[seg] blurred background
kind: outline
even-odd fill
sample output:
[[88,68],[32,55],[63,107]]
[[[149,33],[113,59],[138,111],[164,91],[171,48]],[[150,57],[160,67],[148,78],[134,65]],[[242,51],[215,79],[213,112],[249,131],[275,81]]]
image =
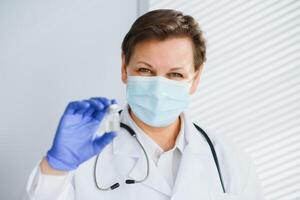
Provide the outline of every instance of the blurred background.
[[185,1],[179,0],[149,0],[73,1],[69,0],[37,1],[0,0],[0,158],[0,199],[19,200],[30,172],[50,147],[60,116],[69,101],[97,96],[104,96],[117,99],[121,105],[125,105],[125,88],[120,79],[121,53],[121,41],[136,18],[147,11],[160,8],[170,8],[180,10],[195,17],[199,21],[208,43],[208,54],[198,92],[193,96],[190,112],[193,120],[205,129],[213,131],[218,134],[225,134],[252,156],[257,167],[266,200],[300,200],[300,38],[300,0],[238,0],[234,1],[194,0]]

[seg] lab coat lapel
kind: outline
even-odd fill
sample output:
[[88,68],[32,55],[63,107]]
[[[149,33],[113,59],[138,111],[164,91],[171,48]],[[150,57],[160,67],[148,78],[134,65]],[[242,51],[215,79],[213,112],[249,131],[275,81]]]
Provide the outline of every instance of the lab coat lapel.
[[[118,160],[123,160],[127,158],[131,160],[133,159],[135,160],[134,164],[130,168],[128,172],[128,168],[122,169],[122,163],[119,164],[118,170],[121,171],[120,174],[128,174],[129,179],[140,180],[145,177],[147,168],[146,159],[142,150],[135,139],[131,136],[123,129],[113,141],[113,151],[114,155],[123,158]],[[144,182],[135,184],[142,184],[166,195],[171,195],[171,189],[170,187],[164,178],[159,172],[150,157],[149,158],[150,168],[150,172],[148,178]],[[126,172],[121,170],[126,170]]]
[[200,180],[205,179],[206,179],[205,171],[203,168],[203,166],[199,160],[198,156],[200,156],[200,154],[193,154],[189,146],[187,146],[184,151],[174,186],[172,196],[172,200],[176,200],[187,199],[191,200],[194,198],[206,200],[207,199],[207,184],[203,181]]
[[185,115],[185,136],[187,144],[183,152],[178,172],[174,186],[172,194],[172,200],[189,199],[189,200],[196,199],[204,199],[202,200],[210,199],[209,194],[209,187],[211,187],[211,180],[215,174],[215,168],[214,163],[210,149],[208,144],[203,136],[196,129],[193,124]]
[[[164,178],[160,173],[152,160],[149,160],[149,162],[150,172],[148,177],[144,182],[140,183],[157,191],[169,196],[171,195],[171,188]],[[147,166],[146,161],[144,156],[138,158],[135,165],[131,171],[129,175],[129,177],[135,180],[140,180],[145,177],[146,173]]]

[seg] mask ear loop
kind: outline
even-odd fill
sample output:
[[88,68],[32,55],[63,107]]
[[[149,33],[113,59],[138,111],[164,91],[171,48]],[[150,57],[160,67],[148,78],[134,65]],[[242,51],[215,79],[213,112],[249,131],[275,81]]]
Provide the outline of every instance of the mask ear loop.
[[[193,84],[193,82],[195,78],[195,75],[194,77],[188,80],[181,81],[187,84],[187,89],[188,93],[189,93]],[[198,90],[198,85],[197,88]]]
[[[194,82],[197,75],[197,73],[201,73],[199,72],[196,72],[195,76],[194,74],[193,77],[189,80],[184,81],[188,83],[188,89],[189,87],[188,92],[189,92],[193,84],[193,80]],[[196,92],[199,88],[199,83],[196,87]]]

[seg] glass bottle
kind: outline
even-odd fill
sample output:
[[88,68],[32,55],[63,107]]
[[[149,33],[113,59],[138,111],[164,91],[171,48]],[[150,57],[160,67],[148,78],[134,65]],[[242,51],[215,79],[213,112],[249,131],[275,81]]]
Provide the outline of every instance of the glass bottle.
[[110,132],[115,131],[115,132],[120,130],[120,121],[119,110],[119,106],[116,104],[111,104],[108,109],[106,116],[105,128],[105,132]]

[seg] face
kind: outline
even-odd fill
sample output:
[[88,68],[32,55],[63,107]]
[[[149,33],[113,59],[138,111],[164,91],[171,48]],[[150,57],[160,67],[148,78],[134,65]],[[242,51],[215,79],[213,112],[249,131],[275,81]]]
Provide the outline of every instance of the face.
[[122,55],[122,81],[127,85],[127,76],[162,76],[169,79],[177,81],[191,81],[192,83],[189,93],[192,94],[195,92],[199,84],[200,76],[203,66],[200,66],[199,70],[194,71],[193,45],[189,38],[185,37],[180,38],[169,38],[162,41],[153,39],[144,41],[137,44],[131,57],[129,62],[127,66],[125,62],[125,57],[126,56]]

